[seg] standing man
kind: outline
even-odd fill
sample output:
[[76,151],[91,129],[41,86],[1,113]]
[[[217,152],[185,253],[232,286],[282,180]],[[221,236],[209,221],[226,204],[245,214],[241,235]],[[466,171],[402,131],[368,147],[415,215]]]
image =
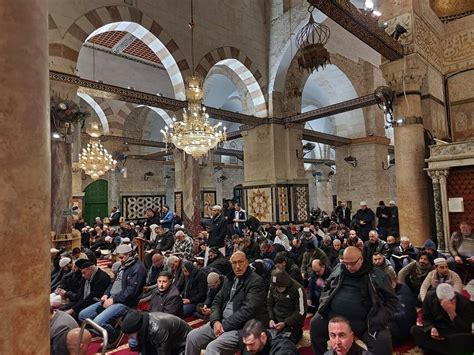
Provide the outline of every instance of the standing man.
[[390,226],[390,215],[391,211],[389,207],[385,205],[384,201],[379,201],[379,205],[376,210],[376,217],[378,218],[378,222],[377,227],[379,233],[384,240],[386,240]]
[[234,233],[242,236],[246,225],[247,217],[247,213],[245,210],[241,208],[239,203],[235,203],[235,209],[233,221],[234,223]]
[[399,223],[398,206],[396,206],[395,201],[391,200],[389,203],[390,211],[390,234],[395,236],[398,237],[399,235]]
[[354,332],[367,346],[370,351],[375,354],[392,354],[391,336],[388,326],[392,316],[398,304],[398,300],[385,273],[377,268],[373,268],[371,263],[363,258],[361,251],[355,247],[349,247],[344,250],[342,264],[335,269],[328,279],[320,299],[320,305],[318,311],[311,321],[310,326],[311,340],[314,354],[321,355],[327,351],[327,342],[329,338],[328,327],[329,320],[337,315],[347,318]]
[[368,240],[369,232],[374,228],[375,216],[374,212],[369,208],[367,206],[367,201],[360,201],[360,208],[352,218],[353,223],[358,229],[358,233],[360,237],[364,242]]
[[367,260],[371,263],[373,255],[377,252],[380,253],[388,260],[390,259],[390,254],[389,256],[390,250],[389,245],[384,241],[380,239],[378,233],[374,230],[369,231],[369,240],[364,243],[364,255]]
[[222,213],[222,207],[218,205],[212,206],[212,211],[211,226],[209,231],[208,248],[217,247],[225,255],[225,238],[227,234],[227,225],[224,217]]
[[227,207],[224,212],[224,217],[226,221],[228,233],[229,237],[230,236],[234,234],[234,228],[235,208],[235,202],[232,200],[228,200],[227,203],[228,203]]
[[110,222],[110,226],[114,226],[112,227],[118,226],[120,221],[121,213],[115,205],[113,208],[112,206],[111,212],[109,218]]
[[348,208],[346,203],[344,202],[342,202],[339,208],[340,209],[336,208],[336,213],[338,221],[338,223],[344,223],[345,226],[349,226],[351,219],[351,210]]
[[168,205],[164,205],[162,209],[163,215],[163,217],[160,221],[161,226],[166,229],[171,229],[174,216],[173,212],[170,209]]
[[244,326],[247,321],[254,318],[268,325],[267,300],[265,287],[262,278],[251,269],[245,253],[238,251],[232,255],[231,260],[232,268],[235,276],[233,280],[227,279],[213,302],[211,309],[210,321],[202,327],[194,330],[188,335],[186,343],[186,355],[199,355],[202,349],[206,349],[206,355],[234,354],[239,348],[239,332]]

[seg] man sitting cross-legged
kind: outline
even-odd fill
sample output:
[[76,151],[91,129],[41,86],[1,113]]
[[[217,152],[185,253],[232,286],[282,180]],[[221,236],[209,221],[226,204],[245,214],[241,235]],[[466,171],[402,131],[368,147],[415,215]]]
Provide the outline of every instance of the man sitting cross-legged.
[[260,320],[263,324],[268,324],[268,319],[266,293],[264,283],[261,277],[251,270],[245,253],[238,251],[232,255],[231,260],[233,272],[235,276],[233,280],[226,280],[222,288],[215,298],[211,308],[210,322],[199,328],[192,331],[188,336],[186,344],[186,355],[199,355],[202,349],[206,349],[206,355],[210,355],[233,354],[239,350],[239,337],[238,330],[242,329],[246,322],[253,318]]

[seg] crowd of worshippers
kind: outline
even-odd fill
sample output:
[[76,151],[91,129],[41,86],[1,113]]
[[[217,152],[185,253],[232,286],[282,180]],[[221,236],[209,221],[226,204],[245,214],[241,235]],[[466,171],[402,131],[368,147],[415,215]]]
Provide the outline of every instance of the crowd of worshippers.
[[[87,326],[80,345],[77,327],[88,318],[106,330],[108,348],[116,348],[127,334],[129,348],[142,354],[176,354],[199,355],[203,349],[206,354],[298,354],[297,345],[302,338],[306,317],[309,322],[309,336],[314,354],[392,354],[393,347],[412,341],[428,354],[471,354],[474,350],[474,282],[472,278],[474,262],[474,233],[470,224],[463,221],[449,240],[449,253],[438,252],[435,242],[429,238],[419,249],[411,244],[409,236],[399,236],[396,205],[392,200],[388,209],[374,213],[364,201],[354,214],[343,204],[338,205],[328,226],[322,227],[323,216],[299,225],[262,223],[248,214],[238,203],[230,202],[226,209],[214,205],[211,219],[203,224],[203,230],[193,237],[181,224],[173,224],[174,214],[165,206],[161,215],[152,209],[146,210],[147,220],[141,226],[123,222],[113,227],[99,220],[92,227],[82,226],[82,246],[69,253],[52,248],[51,299],[51,347],[53,355],[72,354],[78,346],[85,355],[91,338],[100,335]],[[142,240],[146,246],[144,261],[138,259],[136,240]],[[200,318],[207,323],[194,330],[184,319]],[[111,260],[111,273],[97,266],[99,260]],[[379,227],[381,218],[389,221]]]

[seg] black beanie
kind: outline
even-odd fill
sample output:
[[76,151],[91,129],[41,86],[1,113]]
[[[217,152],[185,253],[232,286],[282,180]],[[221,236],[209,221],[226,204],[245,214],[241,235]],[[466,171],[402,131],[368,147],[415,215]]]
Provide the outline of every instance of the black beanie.
[[121,328],[123,333],[128,334],[132,334],[138,332],[139,332],[142,327],[144,319],[144,313],[140,312],[136,310],[130,310],[125,317],[122,323],[122,327]]

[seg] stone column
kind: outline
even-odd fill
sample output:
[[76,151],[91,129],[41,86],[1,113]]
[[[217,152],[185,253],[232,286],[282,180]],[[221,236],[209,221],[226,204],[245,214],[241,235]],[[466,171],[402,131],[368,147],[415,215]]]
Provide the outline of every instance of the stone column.
[[434,201],[435,215],[436,230],[436,234],[438,246],[438,251],[445,251],[446,247],[444,235],[443,219],[442,202],[440,188],[440,170],[427,170],[428,175],[432,180]]
[[[113,169],[108,172],[108,204],[109,212],[115,205],[121,212],[121,185],[120,183],[121,179],[121,175],[120,170]],[[123,210],[122,213],[123,216]]]
[[[447,251],[448,247],[449,239],[450,235],[449,212],[446,181],[449,172],[448,168],[443,170],[440,170],[439,177],[441,204],[443,224],[444,244],[444,249],[441,251]],[[437,248],[441,249],[440,247]]]
[[51,186],[53,187],[51,191],[51,231],[58,233],[56,234],[69,233],[72,231],[72,217],[63,217],[62,214],[63,209],[70,208],[72,204],[72,162],[71,145],[62,140],[51,140]]
[[431,219],[429,214],[428,191],[428,178],[424,172],[425,164],[425,155],[424,132],[421,103],[421,89],[427,70],[425,62],[416,54],[412,54],[403,59],[382,65],[382,70],[389,84],[396,92],[398,97],[395,103],[394,112],[397,122],[394,129],[396,180],[399,212],[400,234],[409,236],[414,245],[421,246],[431,236]]
[[0,354],[50,354],[49,339],[49,298],[50,248],[51,156],[50,129],[48,113],[48,2],[44,0],[28,0],[0,1],[0,60],[2,67],[0,74],[0,120],[2,124],[2,132],[0,140],[0,183],[2,190],[0,201],[0,257],[2,264],[0,271],[0,314],[2,318],[0,325]]

